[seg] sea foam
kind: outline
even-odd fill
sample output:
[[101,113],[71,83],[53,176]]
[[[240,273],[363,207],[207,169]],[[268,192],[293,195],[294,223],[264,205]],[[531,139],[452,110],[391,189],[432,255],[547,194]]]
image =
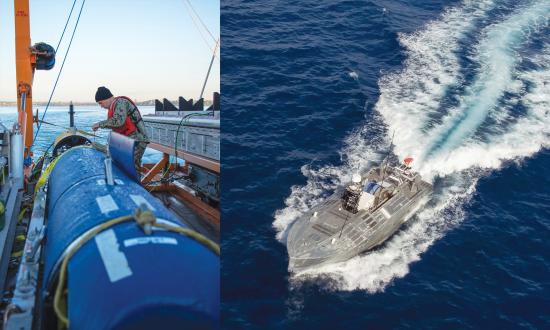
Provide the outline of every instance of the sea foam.
[[[296,218],[321,201],[337,187],[348,181],[352,173],[369,166],[369,161],[379,162],[390,139],[388,132],[395,132],[393,152],[401,159],[412,154],[417,160],[413,166],[428,180],[436,183],[432,200],[424,207],[400,230],[380,248],[341,263],[324,266],[291,276],[291,286],[315,279],[328,279],[329,287],[335,290],[365,290],[369,292],[383,291],[391,282],[408,274],[411,263],[420,260],[423,253],[447,232],[461,223],[465,217],[465,206],[474,194],[477,181],[491,171],[501,168],[505,161],[524,159],[550,145],[550,47],[544,47],[539,55],[521,55],[520,49],[525,44],[548,34],[548,19],[550,15],[550,2],[538,1],[512,9],[507,17],[490,18],[489,12],[499,3],[493,1],[465,1],[458,7],[449,9],[437,20],[427,24],[423,30],[409,35],[400,35],[399,39],[407,54],[403,71],[383,76],[379,81],[381,95],[375,107],[386,127],[374,127],[369,123],[349,137],[342,153],[345,165],[316,168],[304,166],[301,171],[307,178],[306,186],[293,186],[284,208],[277,211],[273,225],[281,242],[285,244],[287,231]],[[477,70],[470,80],[463,77],[458,56],[461,39],[474,36],[471,58],[476,64]],[[450,108],[442,108],[443,100],[455,86],[463,86],[456,105]],[[375,141],[364,140],[365,131],[380,131]],[[479,131],[488,118],[493,126],[484,134]],[[521,61],[531,61],[529,69],[520,68]],[[524,113],[514,111],[519,104],[526,109]],[[505,95],[513,95],[514,100],[503,99]],[[439,120],[432,120],[437,114],[443,114]],[[490,19],[495,21],[479,24]]]

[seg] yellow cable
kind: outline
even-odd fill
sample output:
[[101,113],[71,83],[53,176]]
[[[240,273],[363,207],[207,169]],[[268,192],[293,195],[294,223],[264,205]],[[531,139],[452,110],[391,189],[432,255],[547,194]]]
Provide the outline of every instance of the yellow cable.
[[117,224],[133,219],[141,226],[147,224],[170,231],[172,231],[191,238],[207,247],[218,256],[220,255],[220,249],[218,245],[202,235],[201,234],[189,229],[166,224],[156,223],[154,217],[150,211],[139,212],[134,215],[130,215],[118,217],[105,222],[88,233],[73,247],[68,252],[63,259],[60,270],[59,278],[54,297],[54,309],[56,314],[62,325],[68,328],[69,326],[69,321],[61,307],[63,290],[65,282],[67,266],[70,259],[84,244],[101,232]]
[[18,222],[21,222],[24,217],[24,216],[28,209],[28,207],[26,207],[22,209],[18,216]]
[[184,236],[187,236],[191,238],[205,246],[213,252],[218,256],[220,256],[220,250],[219,245],[197,232],[189,229],[163,223],[156,223],[152,226],[160,228],[178,233]]
[[23,250],[21,250],[19,251],[13,252],[11,255],[11,257],[21,257],[23,253]]
[[[71,129],[60,125],[55,124],[41,120],[38,121],[42,123],[43,124],[45,124],[53,126],[62,128],[68,131],[72,130]],[[81,133],[81,134],[96,137],[101,137],[101,136],[93,134],[83,130],[76,129],[76,132]]]

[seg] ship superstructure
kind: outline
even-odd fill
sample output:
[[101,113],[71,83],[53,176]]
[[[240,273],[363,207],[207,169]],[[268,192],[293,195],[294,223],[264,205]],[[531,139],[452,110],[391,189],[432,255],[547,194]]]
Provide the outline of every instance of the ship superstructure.
[[373,168],[364,175],[356,174],[352,177],[352,182],[344,188],[340,188],[324,202],[316,206],[295,221],[289,231],[287,239],[287,246],[289,258],[289,270],[298,271],[325,264],[343,261],[355,256],[362,252],[370,250],[386,241],[389,237],[399,229],[429,197],[432,190],[432,185],[422,180],[420,175],[412,170],[407,164],[392,166],[385,162],[380,166]]

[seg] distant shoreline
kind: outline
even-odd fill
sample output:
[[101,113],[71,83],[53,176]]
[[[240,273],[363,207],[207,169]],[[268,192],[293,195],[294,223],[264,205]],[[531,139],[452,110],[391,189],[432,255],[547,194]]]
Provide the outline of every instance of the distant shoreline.
[[[141,106],[155,106],[155,100],[148,100],[146,101],[136,102],[136,105]],[[98,106],[98,104],[93,102],[72,102],[74,106]],[[71,102],[63,101],[61,102],[51,102],[49,106],[69,106]],[[0,101],[0,106],[16,106],[18,102],[12,101]],[[33,106],[40,106],[42,107],[47,105],[47,102],[33,102]],[[204,106],[208,106],[212,104],[212,100],[204,100]],[[177,106],[178,102],[177,100],[170,102]]]
[[[74,106],[97,106],[97,104],[96,103],[82,102],[83,103],[77,102],[72,102]],[[16,106],[17,104],[16,102],[10,101],[0,101],[0,106]],[[51,101],[50,106],[69,106],[71,102],[52,102]],[[46,106],[47,102],[33,102],[33,106],[39,106],[41,107]]]

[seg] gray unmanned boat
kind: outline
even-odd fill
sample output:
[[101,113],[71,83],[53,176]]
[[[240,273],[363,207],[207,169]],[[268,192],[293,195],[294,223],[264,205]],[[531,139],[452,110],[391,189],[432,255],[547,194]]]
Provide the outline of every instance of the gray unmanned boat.
[[432,190],[432,185],[422,180],[420,175],[409,168],[412,158],[406,158],[405,163],[395,166],[391,166],[386,163],[372,169],[365,175],[355,174],[347,187],[339,189],[323,203],[318,205],[295,221],[288,234],[287,241],[287,248],[289,256],[289,271],[299,271],[315,266],[344,261],[364,251],[368,251],[384,242],[428,200]]

